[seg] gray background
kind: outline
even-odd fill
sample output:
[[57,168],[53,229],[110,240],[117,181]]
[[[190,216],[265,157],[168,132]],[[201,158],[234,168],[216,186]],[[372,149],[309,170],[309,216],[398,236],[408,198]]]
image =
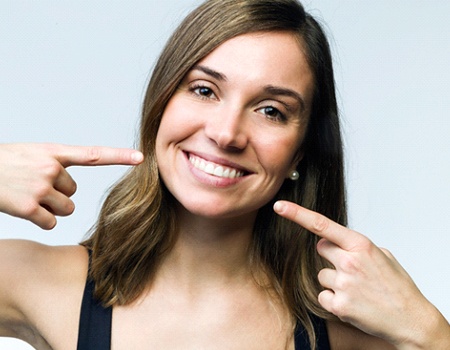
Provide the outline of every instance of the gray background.
[[[390,249],[411,275],[426,296],[449,318],[450,314],[450,269],[447,261],[450,231],[448,224],[450,205],[450,164],[449,160],[450,136],[450,68],[450,1],[381,0],[368,2],[362,1],[304,0],[305,7],[324,21],[330,36],[335,59],[336,77],[344,130],[351,227],[367,235],[379,245]],[[70,144],[133,147],[142,98],[151,67],[173,28],[200,1],[76,1],[25,1],[1,0],[0,18],[0,142],[56,142]],[[25,221],[0,215],[0,238],[13,237],[31,239],[50,244],[77,244],[94,222],[105,191],[127,168],[123,167],[75,168],[69,169],[80,188],[74,197],[77,209],[71,217],[61,219],[53,231],[45,232]],[[0,349],[31,349],[28,345],[16,340],[0,339]]]

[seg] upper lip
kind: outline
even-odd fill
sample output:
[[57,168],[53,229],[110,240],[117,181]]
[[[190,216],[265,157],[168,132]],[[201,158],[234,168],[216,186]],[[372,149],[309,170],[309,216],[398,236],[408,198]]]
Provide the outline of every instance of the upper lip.
[[200,152],[185,151],[183,152],[187,154],[188,158],[191,153],[194,156],[196,156],[206,160],[207,161],[215,163],[224,166],[236,169],[236,170],[244,172],[244,174],[248,174],[253,173],[252,171],[245,167],[241,165],[221,157],[215,156],[213,155]]

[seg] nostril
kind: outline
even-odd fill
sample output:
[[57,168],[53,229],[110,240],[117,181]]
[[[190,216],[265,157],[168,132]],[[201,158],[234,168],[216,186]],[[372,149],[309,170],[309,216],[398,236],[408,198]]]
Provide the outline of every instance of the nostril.
[[239,109],[233,110],[223,110],[213,118],[209,119],[205,127],[206,136],[213,141],[216,145],[222,149],[231,150],[241,150],[245,148],[247,144],[247,135],[248,131],[246,125],[243,112]]
[[222,149],[238,151],[242,150],[246,147],[247,143],[247,137],[241,132],[231,132],[225,129],[221,129],[223,130],[217,132],[217,134],[213,137],[209,137],[216,145]]

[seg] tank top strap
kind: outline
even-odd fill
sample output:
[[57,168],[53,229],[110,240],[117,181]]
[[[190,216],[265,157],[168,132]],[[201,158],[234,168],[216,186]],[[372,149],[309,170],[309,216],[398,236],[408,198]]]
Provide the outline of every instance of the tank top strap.
[[[327,329],[325,320],[314,315],[310,313],[310,317],[313,324],[316,335],[316,350],[330,350],[330,346],[329,341]],[[295,340],[295,350],[310,350],[312,347],[306,330],[300,322],[298,322],[295,332],[294,338]]]
[[[88,276],[84,291],[81,308],[79,326],[77,350],[110,350],[111,344],[112,307],[104,307],[101,302],[94,297],[94,289],[95,285],[93,280]],[[89,249],[89,268],[91,263],[91,252]]]

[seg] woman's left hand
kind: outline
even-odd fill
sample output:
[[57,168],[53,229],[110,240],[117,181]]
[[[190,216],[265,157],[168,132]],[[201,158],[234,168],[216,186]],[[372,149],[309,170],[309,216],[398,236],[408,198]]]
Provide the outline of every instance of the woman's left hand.
[[293,221],[322,238],[317,245],[317,252],[335,267],[334,269],[326,268],[319,272],[318,279],[321,285],[325,288],[318,296],[319,303],[328,311],[334,314],[343,321],[351,324],[367,333],[380,337],[400,348],[419,348],[425,344],[425,348],[442,349],[428,345],[439,339],[449,346],[450,338],[450,325],[435,307],[423,296],[407,273],[390,252],[375,245],[364,235],[340,225],[322,215],[286,201],[278,201],[273,208],[279,215]]

